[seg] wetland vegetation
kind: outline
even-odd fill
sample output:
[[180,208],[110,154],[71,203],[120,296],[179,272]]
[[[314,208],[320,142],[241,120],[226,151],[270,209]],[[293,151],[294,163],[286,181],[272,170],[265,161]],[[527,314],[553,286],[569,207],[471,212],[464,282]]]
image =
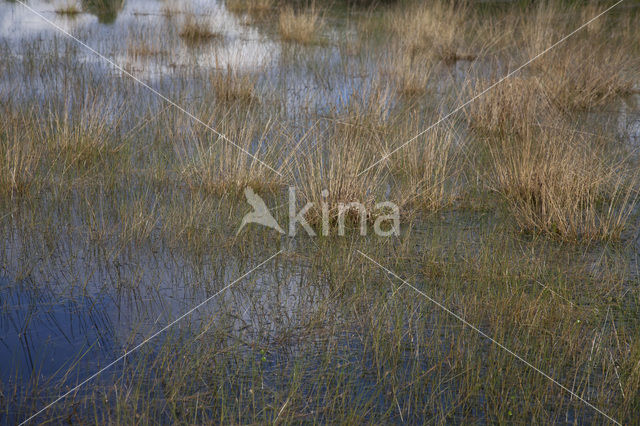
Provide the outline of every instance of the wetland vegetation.
[[[307,2],[280,0],[175,1],[167,0],[0,1],[0,423],[148,424],[365,423],[456,424],[561,423],[634,424],[640,411],[640,245],[638,222],[640,122],[640,3],[599,1],[402,1]],[[317,237],[298,232],[295,239],[252,223],[237,232],[249,207],[242,192],[249,187],[262,197],[281,226],[289,220],[288,190],[295,187],[299,209],[312,202],[305,216]],[[400,208],[400,235],[360,235],[359,214],[348,215],[345,235],[338,235],[339,205],[356,201],[366,208],[365,224],[373,226],[377,202],[392,202]],[[329,236],[320,232],[323,214],[331,221]]]

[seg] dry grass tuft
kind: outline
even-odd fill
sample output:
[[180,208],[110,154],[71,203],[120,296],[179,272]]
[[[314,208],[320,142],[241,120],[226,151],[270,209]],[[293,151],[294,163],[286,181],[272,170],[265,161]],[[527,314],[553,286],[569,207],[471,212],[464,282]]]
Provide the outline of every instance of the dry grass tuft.
[[[631,92],[634,86],[633,76],[640,63],[635,56],[629,54],[628,43],[624,42],[630,30],[608,22],[608,16],[602,16],[589,25],[586,31],[578,33],[561,45],[538,58],[531,65],[531,69],[558,108],[565,109],[583,109],[603,105],[618,95]],[[529,59],[536,56],[577,27],[576,21],[585,22],[599,14],[599,6],[593,4],[584,8],[555,1],[542,1],[531,12],[531,17],[523,21],[521,32],[525,52]],[[613,27],[611,31],[604,31],[609,24]],[[574,21],[567,17],[575,17]]]
[[324,23],[318,11],[314,8],[297,12],[290,6],[286,6],[281,12],[279,18],[279,30],[282,40],[304,44],[311,44],[317,40],[318,33],[322,30]]
[[[321,205],[326,204],[329,221],[335,222],[338,218],[340,204],[346,205],[352,202],[359,202],[366,208],[367,220],[372,220],[375,213],[375,204],[383,199],[380,192],[384,187],[384,176],[380,167],[358,177],[357,174],[373,162],[371,146],[367,146],[368,141],[358,129],[353,126],[335,122],[329,130],[330,134],[326,137],[321,134],[313,135],[308,138],[315,141],[304,155],[297,155],[293,161],[293,174],[296,178],[296,187],[299,193],[298,198],[304,206],[308,201],[314,204],[306,216],[309,223],[318,225],[322,220]],[[346,212],[345,219],[360,220],[356,209]],[[327,196],[323,196],[324,190],[328,191]]]
[[477,80],[468,95],[469,99],[482,93],[475,101],[470,104],[466,110],[468,123],[472,128],[484,132],[515,135],[523,136],[536,122],[543,121],[549,124],[557,121],[558,112],[544,90],[537,78],[512,77],[492,87],[496,80],[487,80],[483,79]]
[[401,95],[409,97],[423,95],[433,74],[434,68],[434,64],[430,61],[400,49],[396,49],[399,53],[392,57],[389,71],[395,84],[396,91]]
[[[216,195],[238,194],[248,186],[259,192],[273,192],[283,186],[283,178],[268,168],[266,164],[282,173],[284,166],[279,157],[280,153],[275,144],[271,143],[271,123],[257,123],[248,116],[236,116],[216,125],[216,129],[229,138],[233,143],[221,138],[213,138],[210,131],[201,128],[191,139],[179,141],[175,147],[180,165],[180,175],[193,191],[202,191]],[[253,153],[254,157],[249,156],[247,152]]]
[[215,71],[211,74],[210,80],[212,88],[217,100],[221,102],[231,102],[250,103],[258,99],[256,89],[256,78],[245,74],[241,75],[229,68],[226,73]]
[[[541,83],[557,106],[564,109],[585,109],[603,105],[609,102],[617,96],[631,93],[634,87],[633,70],[637,69],[639,63],[637,59],[630,57],[624,48],[605,45],[595,45],[591,42],[586,40],[572,43],[564,49],[549,54],[538,67]],[[603,58],[595,61],[594,58]]]
[[144,38],[130,38],[127,43],[127,54],[133,59],[153,57],[161,54],[162,50],[159,46],[155,46],[152,40],[148,40]]
[[435,1],[422,4],[417,4],[391,16],[390,26],[399,37],[405,51],[412,55],[417,54],[423,54],[442,60],[446,63],[452,63],[461,59],[470,59],[474,57],[467,51],[465,36],[469,31],[469,23],[471,19],[468,7],[465,3],[459,4],[448,1]]
[[[585,23],[591,20],[602,13],[605,9],[607,7],[597,2],[590,2],[580,8],[580,22]],[[607,16],[602,16],[592,22],[587,26],[585,30],[589,33],[593,35],[597,35],[603,31],[605,27],[607,22]]]
[[[81,113],[74,111],[65,111],[61,114],[54,112],[45,117],[45,124],[37,135],[37,139],[42,140],[62,168],[63,174],[73,169],[82,172],[92,169],[94,170],[107,161],[112,159],[123,150],[122,140],[116,140],[114,136],[119,122],[124,116],[124,110],[113,110],[100,105],[87,105]],[[105,120],[103,114],[109,115],[109,120]],[[71,114],[75,114],[77,118],[73,119]]]
[[74,17],[82,13],[81,9],[74,3],[67,3],[65,4],[60,6],[55,9],[55,14],[60,15]]
[[6,195],[13,196],[28,192],[35,180],[41,160],[42,152],[35,139],[27,136],[28,119],[23,116],[9,118],[5,116],[0,128],[0,195]]
[[90,172],[97,172],[105,176],[111,171],[114,163],[121,163],[121,155],[125,143],[120,137],[116,137],[123,110],[107,108],[98,103],[92,105],[83,105],[83,110],[50,109],[44,112],[38,108],[5,117],[5,121],[0,128],[0,193],[13,195],[27,192],[37,182],[48,185],[72,185],[75,178],[86,176]]
[[238,14],[245,13],[254,16],[258,16],[263,15],[269,12],[273,9],[275,2],[274,0],[227,0],[225,4],[228,11]]
[[[404,211],[419,210],[435,211],[451,205],[459,193],[458,180],[462,170],[462,164],[459,156],[463,141],[458,139],[454,128],[439,126],[426,133],[413,142],[397,152],[389,158],[391,170],[398,180],[399,191],[398,204],[402,206]],[[413,135],[418,133],[414,126],[410,126],[413,130],[404,131],[405,135]],[[408,140],[411,136],[407,136],[402,140]]]
[[198,17],[193,14],[187,14],[182,25],[182,27],[179,33],[180,37],[188,43],[195,44],[212,41],[213,40],[220,40],[225,37],[222,33],[213,31],[211,28],[210,23],[206,17]]
[[616,161],[604,142],[568,131],[542,129],[523,138],[501,138],[490,143],[490,149],[496,190],[504,195],[521,229],[527,232],[542,233],[563,240],[575,242],[619,239],[638,201],[638,174],[628,167],[624,161]]
[[174,16],[178,15],[183,12],[182,11],[178,2],[172,1],[166,1],[161,10],[161,15],[165,18],[170,20],[174,18]]
[[[556,1],[543,0],[538,2],[526,11],[526,17],[518,12],[519,20],[511,22],[511,25],[517,27],[522,46],[527,58],[531,58],[537,55],[559,40],[563,36],[571,31],[568,23],[566,17],[576,12],[566,4]],[[531,65],[535,66],[544,56],[543,56]]]

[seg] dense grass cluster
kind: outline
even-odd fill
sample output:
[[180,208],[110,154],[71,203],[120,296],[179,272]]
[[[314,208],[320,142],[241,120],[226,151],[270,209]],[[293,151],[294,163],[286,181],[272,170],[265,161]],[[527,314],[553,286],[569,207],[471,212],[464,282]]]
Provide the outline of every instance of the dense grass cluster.
[[292,7],[285,7],[279,15],[279,29],[282,40],[297,42],[303,44],[309,44],[316,40],[317,35],[323,26],[323,21],[317,10],[313,9],[307,10],[300,12],[295,11]]
[[[118,312],[114,346],[103,352],[110,361],[281,249],[283,253],[104,376],[52,407],[45,415],[54,422],[137,423],[389,423],[518,423],[605,422],[605,418],[357,253],[358,249],[623,424],[633,422],[640,408],[640,298],[637,235],[639,176],[637,148],[623,128],[638,112],[640,13],[635,7],[615,9],[507,79],[502,78],[602,11],[607,5],[557,1],[488,5],[483,2],[382,2],[370,7],[264,0],[226,0],[225,11],[166,1],[153,19],[142,14],[126,21],[115,42],[108,26],[74,28],[73,35],[114,58],[123,68],[184,108],[188,114],[163,101],[120,71],[90,59],[73,41],[58,34],[0,44],[0,161],[1,278],[16,284],[2,288],[4,301],[23,290],[67,304],[89,297],[92,311]],[[98,368],[81,356],[60,368],[62,379],[47,381],[37,373],[0,384],[0,420],[23,420]],[[296,188],[298,209],[311,202],[306,218],[319,237],[308,239],[300,227],[296,240],[251,224],[236,236],[243,215],[249,211],[242,192],[248,185],[263,198],[280,225],[287,229],[289,185]],[[359,213],[349,211],[346,236],[336,236],[340,206],[357,200],[366,207],[365,225],[371,228],[379,201],[392,201],[401,208],[401,233],[391,237],[359,236]],[[81,1],[77,9],[87,13],[123,13],[123,1]],[[55,19],[71,19],[72,3],[64,3]],[[323,213],[331,220],[328,237],[320,232]],[[16,307],[6,301],[0,318],[8,318]]]

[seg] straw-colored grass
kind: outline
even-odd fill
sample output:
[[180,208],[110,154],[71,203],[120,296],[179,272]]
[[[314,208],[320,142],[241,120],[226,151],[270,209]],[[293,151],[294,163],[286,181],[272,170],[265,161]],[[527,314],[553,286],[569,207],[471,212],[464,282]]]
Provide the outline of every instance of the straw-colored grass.
[[[125,111],[106,108],[99,104],[86,105],[84,111],[65,111],[61,113],[53,112],[45,117],[45,124],[36,134],[37,139],[43,141],[44,145],[50,150],[50,159],[61,168],[63,175],[73,170],[77,172],[85,172],[89,170],[99,171],[99,166],[123,153],[125,141],[114,137],[119,121],[124,117]],[[76,114],[76,118],[72,118],[70,114]],[[101,114],[105,115],[110,119],[106,119]]]
[[26,192],[33,187],[35,183],[40,183],[50,188],[57,184],[60,188],[68,189],[74,184],[74,180],[90,174],[98,174],[104,177],[117,169],[113,166],[120,164],[126,149],[126,140],[117,130],[124,111],[117,108],[105,107],[99,102],[95,103],[84,105],[83,110],[44,110],[38,107],[6,116],[4,124],[0,129],[0,187],[0,193],[13,195]]
[[184,41],[191,44],[195,44],[212,41],[213,40],[221,40],[224,36],[222,33],[211,30],[211,25],[207,17],[200,17],[190,13],[185,16],[179,35]]
[[132,59],[147,58],[158,55],[162,54],[163,50],[160,46],[156,46],[153,41],[146,38],[131,37],[127,41],[127,53]]
[[229,67],[226,72],[213,71],[210,77],[211,86],[217,100],[221,102],[235,102],[248,103],[257,100],[256,79],[250,75],[237,73]]
[[269,12],[274,8],[275,2],[274,0],[226,0],[225,5],[227,9],[231,12],[239,14],[244,13],[254,16],[259,16],[265,14]]
[[606,143],[594,138],[575,133],[571,130],[543,129],[521,138],[501,138],[489,143],[493,168],[495,188],[504,196],[520,228],[527,232],[542,233],[562,240],[573,241],[586,241],[618,239],[628,225],[628,221],[637,204],[638,194],[638,174],[622,160],[616,161],[608,149]]
[[564,49],[549,54],[539,66],[539,75],[542,84],[555,104],[560,108],[587,109],[606,104],[617,96],[630,93],[634,87],[633,71],[640,63],[637,59],[631,56],[623,47],[604,44],[595,46],[592,42],[586,40],[572,43]]
[[27,192],[36,180],[43,151],[34,138],[28,136],[27,132],[29,121],[25,116],[10,117],[5,116],[0,128],[0,195],[12,196]]
[[[522,42],[522,47],[527,58],[531,58],[537,55],[559,40],[563,36],[569,33],[571,27],[566,18],[573,14],[575,17],[575,10],[568,5],[568,2],[564,2],[543,0],[535,3],[533,6],[525,10],[526,16],[520,11],[518,20],[513,20],[509,23],[518,29],[520,41]],[[537,60],[534,66],[539,63]]]
[[[249,116],[238,114],[238,116],[229,118],[215,127],[229,139],[218,138],[206,129],[199,129],[191,137],[174,142],[180,165],[180,175],[192,190],[203,191],[217,195],[241,193],[248,185],[258,192],[273,192],[284,185],[284,179],[268,167],[271,167],[283,174],[284,165],[280,160],[281,153],[276,144],[268,143],[272,135],[271,123],[258,123]],[[253,157],[246,154],[251,153]]]
[[[398,201],[406,215],[418,210],[435,211],[451,205],[460,192],[459,181],[462,172],[461,153],[464,141],[457,138],[455,130],[447,126],[439,126],[426,133],[401,149],[389,158],[390,167],[397,181]],[[403,141],[418,133],[414,126],[412,131],[407,130],[402,133],[406,135]]]
[[[579,32],[555,48],[536,59],[531,65],[531,70],[556,105],[563,109],[585,109],[605,104],[617,95],[629,93],[633,88],[635,82],[633,76],[640,63],[635,55],[630,54],[628,39],[630,29],[613,22],[609,22],[610,16],[605,15],[592,22],[584,31]],[[554,1],[544,1],[538,3],[530,12],[530,17],[523,21],[521,32],[525,52],[528,58],[533,58],[574,30],[581,24],[598,15],[601,7],[593,4],[584,8],[578,6]],[[605,31],[609,25],[613,28],[609,31]]]
[[[296,186],[301,206],[309,202],[314,204],[305,216],[310,224],[320,224],[323,215],[322,206],[326,205],[326,214],[331,224],[339,218],[341,204],[345,206],[353,202],[359,202],[366,209],[366,221],[373,219],[376,213],[375,204],[384,200],[381,193],[384,187],[384,174],[382,168],[377,168],[358,177],[358,173],[373,162],[374,156],[358,128],[347,124],[335,123],[327,136],[316,134],[308,137],[315,143],[309,148],[300,148],[303,154],[295,157],[292,164],[293,174],[296,178]],[[345,212],[345,219],[353,218],[356,222],[360,219],[359,212],[354,209]]]
[[471,84],[467,95],[469,99],[478,96],[465,110],[470,127],[479,131],[484,132],[514,135],[523,135],[535,124],[542,121],[549,125],[558,121],[559,113],[549,98],[545,89],[537,78],[531,77],[519,77],[515,76],[503,81],[480,79]]
[[81,10],[76,3],[73,3],[69,2],[64,4],[57,7],[56,6],[55,12],[57,15],[61,15],[65,16],[74,17],[78,15],[83,12]]
[[400,47],[394,50],[395,54],[392,57],[389,72],[395,84],[396,91],[401,95],[409,97],[423,95],[426,91],[431,78],[433,77],[434,65],[430,60],[425,60],[424,58],[406,51]]
[[410,54],[421,54],[442,60],[446,63],[452,63],[460,59],[469,59],[473,57],[465,40],[466,35],[470,32],[470,22],[472,22],[468,6],[464,3],[458,3],[438,0],[433,2],[416,3],[408,7],[403,7],[391,16],[389,25],[399,37],[404,50]]
[[[464,111],[429,129],[431,124],[523,62],[527,47],[522,37],[538,5],[519,1],[506,16],[493,5],[468,5],[468,23],[447,12],[467,7],[443,2],[402,5],[446,17],[426,24],[444,27],[424,39],[410,52],[411,39],[386,25],[394,19],[414,20],[391,5],[369,11],[334,9],[326,23],[331,46],[274,44],[267,36],[278,30],[278,9],[248,29],[243,15],[228,37],[234,52],[218,52],[209,44],[174,55],[185,11],[170,20],[139,14],[119,43],[112,43],[108,29],[76,28],[80,39],[89,39],[116,58],[147,55],[145,45],[162,52],[144,60],[145,82],[184,109],[176,108],[127,77],[87,61],[81,48],[40,37],[0,43],[0,211],[1,323],[35,349],[42,345],[36,325],[45,324],[49,343],[80,352],[77,363],[62,355],[31,364],[11,338],[2,350],[14,353],[17,364],[5,367],[10,385],[0,384],[0,417],[19,424],[107,361],[207,298],[215,297],[95,381],[37,415],[34,421],[86,423],[320,424],[433,424],[596,423],[607,419],[549,380],[549,376],[623,424],[634,424],[640,404],[640,309],[633,227],[637,225],[638,158],[629,152],[637,104],[630,98],[620,106],[587,114],[571,109],[603,105],[619,96],[599,89],[608,86],[574,49],[591,46],[595,64],[607,69],[603,40],[610,38],[614,64],[621,49],[634,52],[633,29],[604,23],[566,45],[566,55],[584,63],[584,76],[561,56],[535,63],[481,96]],[[289,185],[297,191],[296,215],[308,201],[314,204],[306,216],[319,237],[325,212],[329,219],[328,238],[310,238],[297,224],[298,238],[290,238],[257,223],[238,229],[251,208],[242,193],[248,185],[261,196],[280,226],[287,231]],[[595,10],[557,6],[549,12],[549,43]],[[374,236],[372,223],[388,212],[375,207],[386,200],[400,206],[401,235]],[[470,31],[490,21],[508,29],[487,55],[471,46],[503,33],[495,28],[483,33]],[[342,210],[349,232],[338,239],[341,209],[355,202],[363,205],[368,237],[359,237],[360,211]],[[82,344],[105,320],[113,325],[91,349]],[[468,51],[480,55],[475,63],[443,64]],[[463,326],[452,312],[476,326],[504,347]],[[80,322],[82,333],[65,341],[60,335]],[[555,87],[550,67],[558,67],[566,88]],[[386,273],[375,261],[404,278],[423,295]],[[249,55],[263,48],[275,56],[264,62]],[[359,177],[359,173],[409,140],[405,146]],[[513,357],[514,352],[548,376],[537,373]],[[206,55],[219,53],[223,66],[214,66]],[[246,152],[282,172],[283,178]],[[126,42],[139,32],[139,47]],[[623,66],[638,82],[638,71]],[[124,310],[114,318],[114,303]]]
[[292,42],[296,42],[302,44],[310,44],[318,41],[318,36],[324,25],[324,22],[317,9],[312,8],[299,11],[295,11],[291,6],[287,6],[281,11],[278,22],[278,27],[282,40]]

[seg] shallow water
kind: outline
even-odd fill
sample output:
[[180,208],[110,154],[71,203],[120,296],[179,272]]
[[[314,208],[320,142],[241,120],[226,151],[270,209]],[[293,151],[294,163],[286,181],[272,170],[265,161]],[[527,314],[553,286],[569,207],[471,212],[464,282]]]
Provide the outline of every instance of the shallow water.
[[96,363],[113,355],[114,349],[112,322],[108,316],[108,312],[114,312],[114,308],[107,300],[88,297],[56,297],[47,293],[46,289],[31,286],[10,284],[7,279],[2,280],[0,299],[2,303],[1,326],[2,330],[0,360],[3,366],[2,372],[2,382],[11,387],[12,382],[26,383],[35,379],[31,375],[39,376],[45,379],[59,380],[66,369],[80,357],[84,369],[88,370],[96,367]]
[[[0,376],[4,388],[19,388],[17,393],[27,395],[35,388],[72,385],[142,342],[176,318],[212,295],[276,251],[274,247],[251,248],[250,254],[227,252],[225,247],[215,247],[201,259],[160,244],[132,245],[112,250],[93,243],[83,234],[79,239],[72,229],[84,227],[84,213],[60,212],[65,229],[53,231],[54,248],[48,248],[46,237],[23,235],[18,219],[2,218],[4,267],[0,275]],[[231,69],[259,76],[259,87],[268,103],[270,91],[283,92],[283,115],[302,128],[309,125],[302,112],[306,107],[324,114],[349,111],[352,100],[375,89],[379,75],[372,76],[377,61],[387,57],[384,51],[369,55],[344,55],[338,41],[354,30],[344,23],[344,33],[331,33],[324,44],[307,48],[304,64],[297,62],[303,48],[280,43],[270,22],[255,24],[227,11],[220,2],[191,1],[185,10],[210,18],[214,29],[224,34],[221,40],[192,47],[177,37],[183,12],[167,11],[163,3],[150,0],[128,0],[111,16],[96,16],[89,11],[70,17],[55,13],[57,3],[39,0],[28,3],[52,22],[112,60],[134,76],[164,93],[179,92],[181,104],[201,100],[203,85],[196,77],[211,71]],[[57,30],[18,3],[0,2],[0,43],[9,54],[1,59],[0,98],[18,103],[23,99],[65,105],[79,98],[109,94],[108,103],[116,108],[134,95],[138,103],[155,115],[163,104],[150,93],[118,90],[129,77],[60,34]],[[295,335],[295,331],[308,325],[319,300],[332,290],[323,286],[322,278],[308,272],[306,262],[299,259],[275,264],[254,273],[192,314],[174,330],[189,336],[213,321],[228,342],[282,342],[264,364],[267,373],[287,368],[290,353],[306,354],[312,365],[322,363],[322,354],[314,350],[313,341],[324,336]],[[356,324],[352,333],[339,337],[336,359],[330,361],[339,373],[359,375],[362,400],[374,399],[381,412],[396,403],[389,395],[377,394],[376,360],[370,359]],[[584,114],[585,132],[607,123],[619,138],[636,147],[640,142],[640,94],[620,100],[610,111]],[[461,61],[444,69],[433,100],[415,108],[446,113],[453,108],[437,100],[466,77],[470,68],[489,71],[483,64]],[[415,369],[427,369],[429,358],[415,357],[410,343],[423,337],[407,335],[402,371],[396,372],[401,381],[409,378]],[[85,81],[100,82],[101,93],[84,92],[64,76],[68,74]],[[440,398],[445,409],[459,384],[452,378]],[[99,379],[106,384],[122,370],[117,367]],[[391,95],[384,101],[390,109],[404,101]],[[8,412],[2,421],[10,424],[23,415]],[[446,348],[442,336],[432,336],[435,346]],[[277,388],[278,380],[267,374],[267,384]],[[105,114],[104,120],[115,126],[115,114]],[[478,406],[485,406],[485,394],[478,392]],[[472,233],[484,226],[466,222]],[[251,357],[261,357],[250,352],[248,343],[243,350]],[[141,46],[153,53],[135,53]],[[300,392],[312,394],[318,390],[303,388]],[[149,346],[162,346],[162,337]],[[591,414],[580,414],[579,419],[590,419]],[[311,367],[304,375],[316,374]],[[360,370],[347,366],[359,363]],[[341,321],[335,312],[331,319]],[[454,353],[452,345],[445,352]],[[572,411],[567,422],[575,418]]]

